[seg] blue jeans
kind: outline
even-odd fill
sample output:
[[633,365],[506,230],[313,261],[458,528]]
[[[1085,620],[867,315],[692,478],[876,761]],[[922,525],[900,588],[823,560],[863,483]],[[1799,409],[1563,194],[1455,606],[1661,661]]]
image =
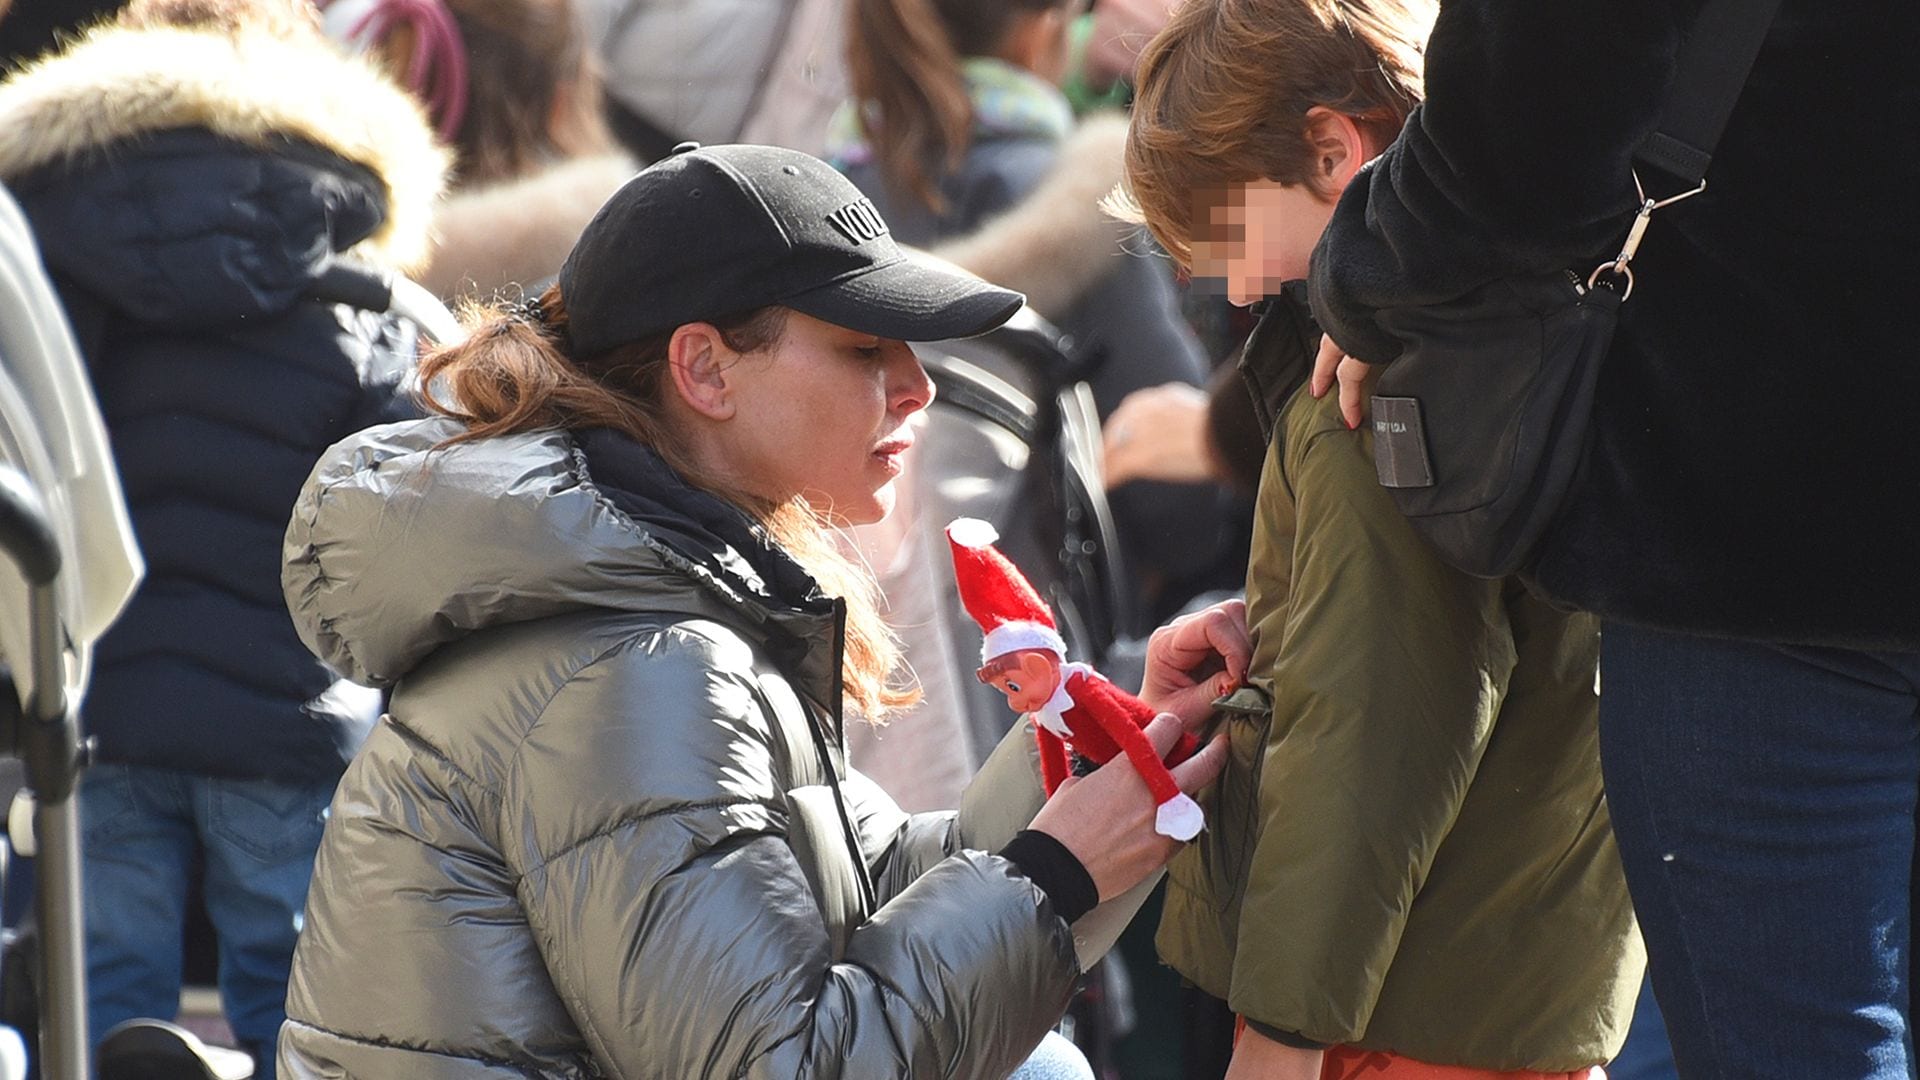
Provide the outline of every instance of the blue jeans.
[[1094,1074],[1085,1056],[1072,1042],[1057,1032],[1049,1032],[1034,1052],[1007,1080],[1095,1080]]
[[1778,1077],[1787,1080],[1906,1080],[1914,1074],[1909,1001],[1916,804],[1920,804],[1920,654],[1784,647],[1700,638],[1608,624],[1602,643],[1601,750],[1611,814],[1679,1072],[1689,1080]]
[[102,765],[86,771],[80,788],[90,1034],[95,1043],[114,1024],[136,1017],[171,1019],[178,1013],[186,897],[196,850],[204,857],[204,902],[218,939],[220,992],[225,1013],[238,1041],[256,1057],[256,1078],[273,1080],[275,1043],[284,1013],[287,980],[332,783],[291,784],[271,781],[235,781],[122,765]]
[[1608,1080],[1676,1080],[1677,1073],[1662,1014],[1652,992],[1650,980],[1644,981],[1637,1000],[1627,1039],[1619,1055],[1605,1067]]

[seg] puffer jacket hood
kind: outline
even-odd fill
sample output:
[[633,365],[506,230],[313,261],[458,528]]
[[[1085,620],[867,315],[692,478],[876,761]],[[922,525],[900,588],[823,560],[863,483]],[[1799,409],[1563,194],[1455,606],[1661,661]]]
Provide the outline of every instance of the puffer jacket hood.
[[[683,482],[653,453],[613,433],[548,431],[448,444],[466,430],[457,420],[436,418],[369,429],[336,448],[316,468],[296,506],[286,539],[283,582],[289,608],[304,642],[327,663],[363,685],[388,687],[437,649],[483,629],[590,608],[668,613],[720,619],[768,640],[803,672],[812,698],[828,705],[835,676],[831,643],[833,604],[796,563],[773,547],[739,510]],[[589,455],[606,473],[598,483],[588,472]],[[433,546],[416,543],[421,535],[435,536]]]
[[419,275],[420,282],[440,297],[487,297],[515,283],[536,296],[554,278],[582,231],[606,200],[638,171],[641,165],[623,153],[616,152],[552,163],[535,174],[452,192],[436,213],[433,256]]

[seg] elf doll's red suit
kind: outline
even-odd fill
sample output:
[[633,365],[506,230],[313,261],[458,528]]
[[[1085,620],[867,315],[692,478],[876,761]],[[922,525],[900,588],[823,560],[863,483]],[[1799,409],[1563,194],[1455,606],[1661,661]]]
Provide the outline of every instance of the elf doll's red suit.
[[[962,517],[947,527],[962,604],[984,632],[980,678],[1007,694],[1010,704],[1029,713],[1034,723],[1045,787],[1049,795],[1069,776],[1068,746],[1098,765],[1124,753],[1147,784],[1157,803],[1156,831],[1181,840],[1191,840],[1203,826],[1202,810],[1178,786],[1141,729],[1156,715],[1153,708],[1082,663],[1066,661],[1066,644],[1057,630],[1049,607],[1015,566],[992,545],[999,538],[989,523]],[[1192,753],[1198,742],[1185,733],[1169,758],[1176,763]]]

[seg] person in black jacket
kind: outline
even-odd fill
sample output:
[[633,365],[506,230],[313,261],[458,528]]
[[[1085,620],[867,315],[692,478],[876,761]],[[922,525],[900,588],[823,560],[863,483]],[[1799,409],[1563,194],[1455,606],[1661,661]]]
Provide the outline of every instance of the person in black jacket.
[[172,1017],[179,1002],[182,920],[192,866],[203,863],[205,900],[220,943],[220,979],[228,1021],[271,1077],[271,1045],[283,1016],[286,977],[327,801],[379,698],[341,683],[302,646],[280,595],[280,541],[301,483],[326,446],[363,426],[407,416],[412,336],[385,316],[334,301],[350,263],[390,266],[420,256],[444,160],[408,96],[362,65],[342,59],[287,0],[141,0],[119,18],[0,87],[0,175],[20,199],[72,321],[108,428],[148,575],[123,617],[101,640],[83,715],[99,754],[81,789],[92,1033],[134,1016]]
[[[1715,154],[1705,193],[1654,214],[1601,383],[1584,470],[1531,571],[1549,597],[1603,616],[1602,750],[1612,814],[1679,1066],[1685,1077],[1908,1077],[1914,1068],[1910,1005],[1915,807],[1920,798],[1920,574],[1920,504],[1911,495],[1920,453],[1903,412],[1920,391],[1902,300],[1920,286],[1919,157],[1905,138],[1920,100],[1910,65],[1920,40],[1920,8],[1884,0],[1784,0]],[[1381,308],[1447,300],[1503,275],[1597,266],[1618,251],[1636,202],[1631,157],[1652,128],[1700,0],[1589,5],[1446,0],[1428,47],[1426,104],[1341,201],[1311,265],[1314,311],[1330,337],[1315,384],[1322,393],[1338,372],[1355,423],[1369,363],[1391,363],[1399,348],[1374,320]],[[1642,169],[1652,195],[1674,186]]]

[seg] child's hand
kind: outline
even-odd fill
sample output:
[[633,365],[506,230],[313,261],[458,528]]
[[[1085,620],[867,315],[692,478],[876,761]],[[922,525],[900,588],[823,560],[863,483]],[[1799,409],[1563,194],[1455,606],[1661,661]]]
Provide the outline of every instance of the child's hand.
[[1309,391],[1314,398],[1322,397],[1337,378],[1339,385],[1339,402],[1342,415],[1350,429],[1356,429],[1367,419],[1367,401],[1378,372],[1377,367],[1348,355],[1329,336],[1323,335],[1309,384]]
[[1247,626],[1245,603],[1236,598],[1178,618],[1155,631],[1148,641],[1145,678],[1139,697],[1158,711],[1176,714],[1189,729],[1199,726],[1212,714],[1211,701],[1244,685],[1251,656],[1251,644]]

